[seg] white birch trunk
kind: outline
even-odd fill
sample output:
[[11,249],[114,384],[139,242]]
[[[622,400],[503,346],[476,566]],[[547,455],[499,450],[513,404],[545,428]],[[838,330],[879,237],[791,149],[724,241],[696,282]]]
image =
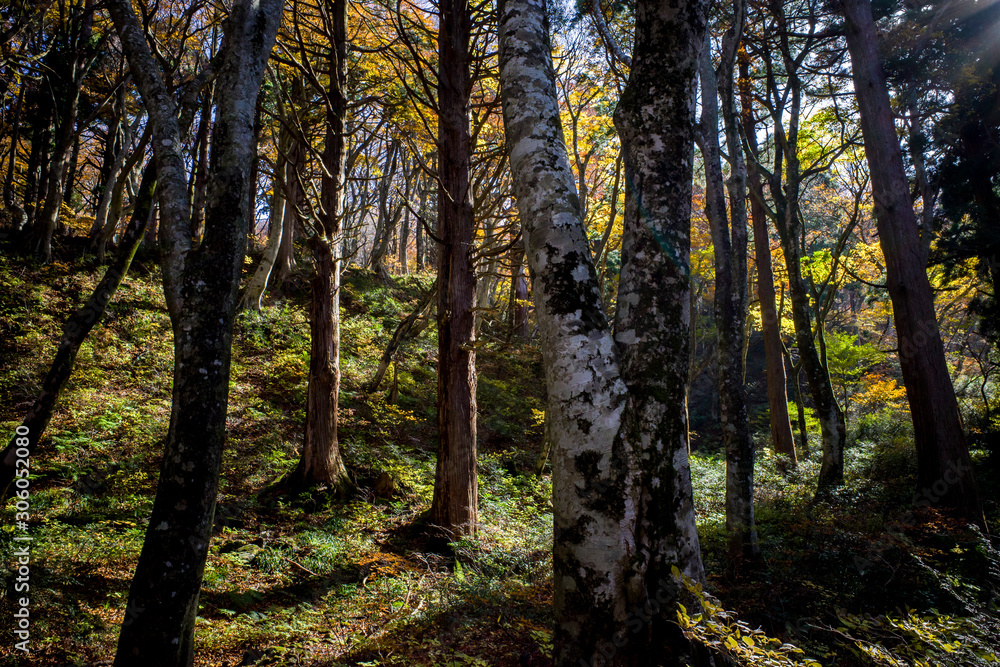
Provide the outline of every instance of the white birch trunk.
[[[544,0],[508,0],[500,5],[500,73],[503,108],[513,182],[533,283],[548,390],[547,426],[551,438],[553,475],[555,611],[555,665],[644,665],[651,655],[667,653],[682,659],[674,636],[667,636],[679,590],[670,573],[671,565],[698,579],[703,578],[688,470],[684,374],[672,370],[678,358],[686,370],[687,311],[669,312],[633,308],[629,312],[642,315],[615,341],[605,315],[559,117]],[[631,394],[625,384],[631,373],[653,369],[680,393],[680,400],[666,389],[671,405],[654,399],[665,390],[655,386],[650,393]],[[634,224],[629,260],[656,281],[641,284],[641,291],[650,294],[650,285],[661,285],[663,260],[636,252]],[[693,67],[701,41],[696,20],[693,64],[679,74],[689,78],[683,90],[693,99]],[[690,202],[690,154],[684,183],[675,184]],[[635,281],[635,292],[623,292],[628,304],[642,304]],[[664,218],[676,222],[686,214],[683,209]],[[687,299],[686,276],[676,293]],[[638,352],[654,353],[645,363],[637,360]],[[694,6],[702,31],[705,16]]]

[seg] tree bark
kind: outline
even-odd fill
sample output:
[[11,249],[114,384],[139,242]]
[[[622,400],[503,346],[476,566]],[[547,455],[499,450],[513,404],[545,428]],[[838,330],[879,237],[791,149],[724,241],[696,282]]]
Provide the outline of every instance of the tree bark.
[[639,2],[637,6],[634,66],[615,119],[624,140],[626,179],[633,185],[627,205],[617,335],[613,336],[605,314],[560,121],[544,0],[508,0],[500,5],[500,80],[511,170],[533,284],[548,390],[547,426],[551,439],[553,479],[555,611],[555,665],[648,665],[652,655],[665,664],[686,664],[690,648],[671,619],[682,589],[671,573],[672,566],[698,581],[703,579],[688,469],[685,396],[688,313],[688,267],[695,75],[706,23],[702,3]]
[[438,141],[439,176],[437,236],[442,240],[438,258],[438,325],[439,347],[437,407],[438,411],[438,453],[434,494],[429,519],[446,534],[455,536],[475,534],[478,522],[478,500],[476,422],[475,312],[476,274],[471,260],[475,222],[470,187],[471,139],[469,126],[471,9],[465,0],[441,0],[439,6]]
[[759,554],[755,524],[753,500],[754,443],[750,426],[744,382],[743,348],[747,301],[746,171],[738,150],[729,147],[731,166],[729,209],[728,215],[719,141],[719,108],[717,95],[722,96],[724,105],[730,105],[726,120],[727,148],[738,139],[732,107],[734,101],[732,82],[736,51],[743,28],[744,3],[735,2],[733,24],[723,39],[718,79],[712,65],[711,42],[707,39],[701,61],[701,88],[702,110],[701,140],[706,180],[706,212],[713,242],[715,269],[714,313],[717,334],[718,356],[717,367],[723,445],[727,464],[726,509],[727,538],[730,563],[735,566],[745,558],[754,558]]
[[226,25],[225,49],[219,58],[217,110],[213,133],[204,240],[193,249],[190,231],[191,202],[187,192],[186,168],[177,102],[150,51],[141,26],[129,0],[109,0],[108,5],[124,52],[152,123],[154,158],[157,164],[161,257],[165,297],[172,324],[175,354],[171,416],[151,518],[131,586],[115,659],[116,667],[145,667],[151,660],[162,666],[187,667],[193,664],[195,623],[200,589],[211,535],[225,437],[234,315],[249,226],[247,214],[254,111],[266,63],[279,26],[283,4],[277,0],[241,0],[232,5]]
[[345,182],[347,87],[347,0],[330,0],[328,6],[332,23],[331,46],[328,57],[329,87],[327,91],[327,135],[323,155],[322,198],[323,212],[309,241],[316,270],[311,280],[312,294],[310,309],[311,348],[305,432],[302,455],[289,480],[292,486],[300,488],[325,485],[336,495],[346,495],[351,485],[340,454],[337,429],[339,413],[340,363],[340,319],[339,306],[341,271],[341,244]]
[[[624,586],[626,606],[643,609],[657,601],[672,610],[681,591],[670,591],[666,601],[658,597],[664,581],[670,581],[672,565],[697,581],[704,578],[695,523],[688,458],[688,431],[686,397],[690,311],[690,228],[697,71],[707,26],[706,3],[701,0],[637,0],[631,73],[614,115],[622,146],[626,192],[622,262],[614,334],[622,353],[622,378],[628,389],[620,437],[625,439],[622,455],[630,462],[624,495],[636,503],[625,512],[632,524],[627,534]],[[646,665],[650,656],[666,649],[664,664],[685,664],[685,641],[670,615],[655,615],[621,652],[617,665]]]
[[899,345],[899,358],[914,427],[918,474],[918,500],[954,509],[969,521],[985,528],[985,520],[935,314],[933,295],[928,278],[900,148],[896,135],[887,87],[878,51],[878,40],[869,0],[841,0],[840,6],[846,21],[846,33],[867,159],[870,167],[875,214],[881,246],[886,261],[887,285],[891,300]]

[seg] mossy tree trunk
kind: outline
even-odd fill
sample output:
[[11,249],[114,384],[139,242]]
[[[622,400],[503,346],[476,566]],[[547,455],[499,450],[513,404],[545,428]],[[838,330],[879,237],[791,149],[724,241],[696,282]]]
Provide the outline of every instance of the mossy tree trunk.
[[[224,445],[234,318],[248,231],[247,209],[255,107],[266,63],[274,43],[283,8],[279,0],[241,0],[233,4],[226,22],[225,48],[217,64],[202,71],[184,91],[180,105],[149,48],[142,27],[129,0],[109,0],[108,7],[152,126],[160,216],[160,245],[165,297],[173,331],[175,352],[171,416],[151,519],[131,585],[115,659],[116,667],[155,665],[187,667],[193,664],[195,619],[213,522]],[[194,249],[191,237],[191,208],[182,130],[190,121],[177,116],[195,108],[193,99],[215,71],[219,79],[208,186],[204,240]]]
[[682,589],[670,570],[674,567],[698,581],[703,579],[688,465],[685,387],[687,368],[690,209],[693,156],[695,76],[706,25],[703,3],[638,2],[632,73],[615,118],[624,146],[626,176],[631,186],[626,211],[617,333],[613,335],[604,310],[560,119],[544,0],[506,0],[499,9],[501,95],[515,194],[522,224],[541,337],[548,395],[547,427],[551,438],[554,506],[555,658],[556,666],[687,664],[691,655],[672,617]]
[[[726,455],[726,524],[730,564],[736,567],[743,559],[752,559],[759,555],[753,505],[754,443],[750,425],[745,386],[743,356],[747,306],[747,247],[746,170],[739,147],[739,132],[735,125],[735,99],[733,93],[733,78],[736,54],[743,28],[745,5],[737,0],[734,4],[733,23],[723,38],[718,74],[714,69],[710,41],[706,40],[700,68],[702,111],[699,143],[702,151],[706,178],[705,207],[713,244],[715,269],[714,312],[718,349],[717,376],[723,444]],[[719,97],[724,107],[724,121],[731,171],[728,183],[724,179],[719,138]],[[726,189],[728,184],[729,202],[727,208]]]

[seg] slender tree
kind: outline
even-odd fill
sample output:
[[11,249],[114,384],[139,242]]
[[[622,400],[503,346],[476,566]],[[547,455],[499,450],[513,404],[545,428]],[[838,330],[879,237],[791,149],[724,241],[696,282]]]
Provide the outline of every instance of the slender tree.
[[311,282],[310,322],[311,340],[305,433],[302,455],[289,480],[294,487],[328,485],[336,494],[345,494],[351,485],[340,454],[337,429],[340,382],[340,285],[342,266],[341,250],[346,149],[347,85],[347,20],[348,0],[326,0],[321,13],[324,29],[331,42],[327,58],[328,87],[326,91],[326,139],[322,157],[321,206],[312,219],[313,234],[307,240],[316,267]]
[[476,420],[475,311],[476,275],[472,260],[475,223],[470,184],[470,172],[472,148],[469,117],[469,105],[471,92],[470,63],[471,8],[466,0],[441,0],[439,4],[438,133],[438,213],[436,234],[441,241],[438,258],[438,303],[437,308],[439,347],[438,370],[438,454],[434,494],[430,515],[431,522],[451,535],[467,535],[475,532],[478,522],[478,489],[476,455]]
[[917,459],[919,495],[933,503],[955,509],[968,520],[985,528],[985,521],[934,309],[934,300],[926,269],[926,257],[920,242],[918,230],[878,49],[878,38],[869,0],[840,0],[840,8],[846,20],[846,32],[866,154],[870,169],[875,213],[881,247],[886,260],[887,286],[891,298],[899,348],[899,358],[913,422]]
[[749,68],[750,58],[742,47],[739,53],[739,80],[743,135],[745,139],[744,150],[746,154],[748,191],[750,195],[750,216],[754,237],[754,253],[758,299],[760,306],[765,354],[768,408],[772,445],[776,453],[786,455],[794,466],[797,460],[788,408],[787,383],[774,284],[770,242],[761,176],[757,166],[759,153],[756,135],[756,126]]
[[736,55],[743,29],[745,3],[738,1],[734,3],[733,23],[723,37],[718,73],[714,70],[710,42],[707,38],[700,69],[702,116],[699,139],[704,161],[706,177],[706,215],[711,229],[715,266],[714,310],[718,350],[717,367],[722,438],[726,454],[727,475],[726,494],[726,518],[730,560],[735,564],[745,557],[754,558],[758,552],[753,503],[754,440],[750,425],[745,387],[743,355],[747,305],[747,243],[746,170],[739,149],[730,148],[731,174],[729,180],[729,203],[727,207],[719,137],[719,96],[723,102],[727,147],[739,144],[739,133],[735,123],[733,84]]

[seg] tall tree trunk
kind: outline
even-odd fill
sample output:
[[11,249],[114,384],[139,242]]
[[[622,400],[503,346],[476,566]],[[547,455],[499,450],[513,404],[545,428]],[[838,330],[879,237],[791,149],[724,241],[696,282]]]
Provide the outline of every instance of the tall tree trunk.
[[528,307],[525,302],[528,298],[527,280],[524,275],[524,245],[523,240],[511,248],[511,261],[512,269],[509,313],[508,317],[510,324],[511,338],[527,339],[529,335],[528,326]]
[[384,276],[388,275],[383,263],[398,220],[395,208],[390,196],[392,181],[397,171],[400,149],[399,141],[394,139],[388,146],[385,161],[386,167],[379,182],[378,191],[378,201],[376,226],[372,249],[368,262],[369,268],[378,274]]
[[633,67],[615,119],[623,138],[627,181],[632,185],[627,202],[617,333],[613,338],[605,314],[560,121],[544,2],[508,0],[500,5],[500,79],[512,176],[532,275],[549,395],[547,423],[551,435],[555,537],[555,665],[649,665],[652,656],[663,664],[689,664],[689,646],[671,619],[682,589],[671,573],[672,567],[697,580],[703,580],[688,466],[685,398],[690,214],[695,76],[706,23],[702,3],[638,2]]
[[328,58],[329,88],[327,92],[327,133],[323,156],[324,170],[322,178],[323,217],[309,242],[316,270],[311,280],[312,294],[310,309],[311,348],[305,432],[302,456],[290,479],[292,485],[299,488],[325,484],[337,495],[344,495],[350,488],[350,482],[340,454],[337,430],[339,412],[340,364],[340,321],[339,306],[341,271],[341,243],[345,178],[347,97],[347,39],[346,32],[348,0],[330,0],[328,5],[333,26],[332,43]]
[[[750,426],[744,382],[743,346],[747,303],[746,230],[746,175],[739,151],[729,147],[740,138],[734,126],[732,84],[736,51],[743,28],[744,3],[736,1],[732,26],[723,38],[718,80],[712,63],[711,42],[707,38],[701,61],[702,121],[700,141],[704,158],[706,185],[706,211],[713,243],[715,267],[714,313],[719,354],[717,366],[723,444],[727,462],[726,519],[730,564],[737,565],[743,558],[754,558],[759,554],[754,517],[753,495],[754,443]],[[728,215],[719,141],[719,108],[717,95],[722,96],[724,105],[730,105],[726,120],[726,136],[732,164]]]
[[788,407],[783,347],[780,335],[780,323],[777,308],[770,246],[762,182],[757,162],[758,152],[748,56],[744,50],[739,53],[739,76],[742,112],[742,120],[746,144],[748,171],[748,187],[750,195],[750,213],[754,234],[754,254],[757,273],[757,291],[761,311],[762,329],[765,351],[767,392],[772,446],[775,452],[787,456],[792,466],[796,465],[797,460]]
[[[45,431],[54,411],[56,403],[72,372],[79,348],[99,321],[128,271],[129,267],[145,231],[149,218],[148,213],[153,201],[156,177],[154,168],[150,168],[144,175],[140,191],[140,196],[113,263],[108,268],[87,302],[64,324],[62,337],[54,359],[40,391],[22,424],[28,431],[28,442],[27,447],[33,458],[37,456],[37,445]],[[13,439],[0,456],[0,498],[5,498],[9,486],[15,475],[15,443]]]
[[403,220],[399,235],[398,260],[400,267],[400,273],[405,276],[409,274],[408,261],[408,251],[410,227],[410,211],[408,207],[403,210]]
[[[799,201],[802,183],[798,146],[802,85],[798,73],[801,62],[792,57],[788,44],[788,33],[783,4],[771,3],[770,9],[775,19],[781,42],[780,48],[788,83],[785,98],[790,107],[786,126],[780,109],[775,111],[774,133],[778,149],[775,153],[775,168],[769,179],[769,187],[775,210],[775,224],[781,241],[787,272],[796,345],[821,427],[823,456],[817,488],[821,493],[843,483],[844,471],[843,452],[846,440],[846,424],[843,411],[836,398],[825,359],[817,349],[812,320],[810,294],[802,274],[803,230]],[[784,182],[780,179],[784,162]]]
[[165,667],[188,667],[193,664],[195,623],[201,584],[211,535],[224,445],[235,308],[248,231],[247,209],[254,111],[265,67],[281,21],[282,3],[277,0],[240,0],[232,5],[226,25],[226,46],[219,59],[217,111],[212,143],[214,147],[208,186],[205,238],[197,248],[192,247],[190,229],[191,201],[188,195],[181,122],[176,104],[144,37],[143,31],[129,0],[110,0],[107,4],[133,76],[149,114],[157,169],[164,296],[173,328],[175,355],[171,417],[150,521],[132,583],[115,659],[116,667],[144,667],[152,660]]
[[[71,155],[66,169],[63,199],[67,204],[72,205],[73,193],[75,192],[81,142],[79,133],[75,133]],[[60,228],[60,233],[64,233],[64,230]]]
[[48,95],[40,94],[37,116],[32,124],[31,149],[28,162],[24,202],[27,215],[27,224],[29,229],[35,229],[35,222],[40,215],[39,203],[46,189],[47,169],[52,130],[52,115],[51,102]]
[[418,272],[423,271],[425,267],[425,237],[422,220],[426,220],[427,212],[427,192],[429,187],[426,178],[420,178],[420,184],[419,207],[418,209],[421,220],[416,221],[414,230],[415,242],[415,265]]
[[478,522],[478,500],[476,422],[475,316],[474,311],[476,276],[471,259],[475,222],[470,187],[471,139],[469,126],[471,10],[466,0],[440,0],[438,97],[439,117],[437,145],[439,156],[438,222],[437,235],[442,241],[438,259],[438,325],[439,347],[437,405],[438,413],[438,453],[434,493],[430,516],[431,522],[450,535],[470,535],[476,531]]
[[685,664],[684,641],[671,616],[679,592],[673,591],[665,602],[658,597],[664,581],[670,581],[673,565],[696,580],[704,578],[695,523],[688,458],[688,429],[686,399],[690,274],[690,225],[697,71],[706,31],[706,3],[701,0],[637,0],[632,67],[613,119],[622,142],[626,195],[622,259],[614,334],[622,352],[622,378],[628,389],[621,431],[626,444],[621,454],[632,464],[625,480],[625,497],[634,499],[634,521],[627,533],[624,570],[625,603],[628,609],[643,609],[658,601],[671,611],[654,616],[621,652],[615,664],[636,666],[648,664],[649,656],[666,649],[665,663]]
[[7,163],[2,193],[3,202],[6,208],[13,209],[16,205],[14,198],[14,179],[21,132],[21,113],[27,84],[22,82],[20,86],[11,124],[11,145]]
[[927,274],[899,144],[896,135],[887,87],[879,56],[877,35],[869,0],[839,0],[846,22],[846,31],[867,159],[870,167],[875,214],[881,245],[886,262],[887,279],[899,344],[899,358],[914,427],[918,474],[918,493],[922,500],[954,509],[969,521],[985,528],[985,521],[953,387],[947,367],[935,313],[933,296]]
[[77,87],[70,97],[57,129],[55,149],[50,159],[46,181],[46,192],[43,207],[35,223],[36,234],[38,238],[37,251],[44,261],[49,262],[52,258],[52,239],[57,227],[65,192],[64,188],[65,178],[70,164],[75,136],[75,127],[81,89]]

